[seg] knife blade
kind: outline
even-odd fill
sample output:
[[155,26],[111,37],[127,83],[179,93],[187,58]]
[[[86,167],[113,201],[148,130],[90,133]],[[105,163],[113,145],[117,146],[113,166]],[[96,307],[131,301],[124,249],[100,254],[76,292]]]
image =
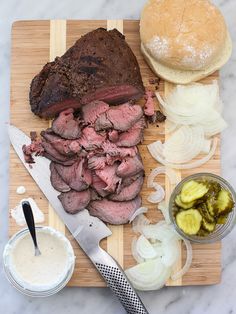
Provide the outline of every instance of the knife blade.
[[126,310],[128,314],[148,314],[148,313],[142,302],[126,277],[122,269],[112,257],[99,246],[99,242],[104,238],[109,236],[112,234],[109,228],[98,218],[90,215],[87,209],[85,209],[74,215],[66,213],[58,197],[60,193],[52,187],[50,179],[50,161],[46,158],[39,156],[34,156],[35,163],[30,165],[25,162],[22,146],[31,144],[31,140],[26,134],[14,126],[10,124],[8,129],[10,140],[15,151],[23,164],[36,183],[44,194],[53,208],[63,221],[73,236],[104,278],[109,286],[119,299]]

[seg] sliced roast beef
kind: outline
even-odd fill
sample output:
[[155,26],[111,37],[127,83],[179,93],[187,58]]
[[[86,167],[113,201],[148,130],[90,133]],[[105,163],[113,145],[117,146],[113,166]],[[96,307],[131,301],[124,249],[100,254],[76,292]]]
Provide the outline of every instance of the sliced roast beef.
[[51,176],[50,177],[51,183],[54,188],[55,189],[60,192],[67,192],[71,190],[70,186],[65,183],[65,182],[59,174],[56,169],[54,162],[51,162],[50,165]]
[[71,214],[75,214],[84,209],[89,203],[91,199],[91,194],[89,189],[86,189],[86,190],[78,192],[79,191],[72,191],[74,190],[65,193],[61,193],[58,197],[62,204],[62,205],[66,212],[70,213]]
[[106,197],[110,192],[104,189],[108,186],[107,185],[103,180],[101,180],[99,176],[97,176],[95,172],[92,172],[92,185],[91,185],[94,190],[102,197]]
[[106,183],[106,188],[105,186],[104,190],[110,192],[115,192],[118,187],[119,189],[119,187],[121,183],[121,178],[119,178],[116,174],[116,173],[118,166],[119,165],[116,164],[112,165],[107,165],[102,169],[95,170],[96,175],[103,181]]
[[133,214],[141,205],[141,199],[139,196],[134,199],[130,201],[120,202],[116,202],[105,199],[98,201],[93,201],[89,203],[88,208],[90,212],[90,214],[99,218],[108,223],[117,225],[126,223],[130,220],[129,219]]
[[77,159],[77,157],[76,156],[68,157],[59,153],[53,146],[52,144],[46,141],[43,141],[42,144],[43,147],[45,152],[43,154],[45,157],[51,160],[61,164],[63,165],[67,165],[68,166],[74,164]]
[[118,193],[111,194],[107,197],[111,200],[116,201],[128,201],[133,199],[138,195],[141,190],[143,183],[143,176],[140,176],[137,180],[133,181],[129,186],[122,186],[122,184],[121,183],[120,192]]
[[52,145],[54,149],[58,151],[61,154],[70,157],[74,156],[76,154],[78,155],[81,151],[82,149],[80,145],[78,140],[67,140],[62,138],[58,135],[53,132],[51,128],[49,128],[46,130],[41,132],[41,136],[48,142]]
[[144,106],[144,111],[145,115],[149,117],[154,116],[155,112],[154,107],[155,109],[155,105],[154,102],[153,97],[155,97],[154,93],[151,91],[146,91],[145,96],[146,102]]
[[102,101],[94,101],[90,103],[86,105],[85,105],[81,108],[83,120],[88,124],[92,124],[93,125],[98,117],[109,109],[109,105],[106,103]]
[[133,176],[141,171],[145,170],[144,169],[141,158],[139,155],[134,156],[133,158],[129,157],[124,158],[120,165],[118,167],[116,173],[119,177],[125,178],[131,176]]
[[81,191],[87,189],[89,185],[91,185],[92,181],[92,177],[91,172],[87,167],[86,163],[84,159],[81,159],[73,164],[72,166],[68,167],[63,166],[59,164],[56,164],[55,167],[57,171],[64,181],[73,189],[77,191]]
[[119,157],[123,158],[128,156],[132,157],[136,155],[137,153],[137,148],[135,147],[125,148],[127,147],[117,147],[117,145],[108,141],[104,141],[106,142],[102,143],[102,148],[104,153],[114,157]]
[[102,146],[102,144],[106,139],[106,134],[101,134],[97,133],[93,127],[89,126],[90,127],[86,127],[82,130],[82,134],[80,139],[79,140],[80,145],[86,150],[89,151],[89,150],[93,150]]
[[65,108],[79,108],[81,103],[88,103],[94,100],[101,100],[115,104],[142,97],[144,90],[139,67],[136,59],[132,51],[125,41],[125,37],[115,29],[108,31],[102,28],[97,29],[88,33],[80,38],[62,57],[58,57],[52,62],[46,64],[38,75],[33,79],[30,89],[30,101],[31,109],[37,116],[49,118],[53,117]]
[[91,169],[104,169],[106,165],[107,158],[104,156],[97,156],[95,155],[88,159],[88,168]]
[[140,171],[140,172],[132,176],[127,177],[123,178],[122,179],[122,187],[125,187],[130,185],[139,178],[142,177],[144,177],[144,171]]
[[119,131],[126,131],[130,128],[143,116],[143,112],[141,107],[138,105],[131,105],[130,103],[126,103],[121,105],[112,107],[107,111],[99,116],[95,123],[95,128],[97,131],[101,130],[105,130],[111,128],[111,127]]
[[111,142],[116,142],[118,140],[119,136],[119,134],[117,130],[110,130],[108,133],[108,137]]
[[74,110],[71,108],[68,109],[60,113],[59,117],[54,120],[52,124],[52,130],[63,138],[68,139],[78,139],[80,136],[81,132],[79,123],[78,119],[74,118]]
[[135,123],[128,131],[124,132],[123,132],[119,135],[118,139],[115,144],[118,146],[125,147],[130,147],[135,146],[141,142],[142,142],[143,138],[143,130],[145,126],[145,121],[143,117]]

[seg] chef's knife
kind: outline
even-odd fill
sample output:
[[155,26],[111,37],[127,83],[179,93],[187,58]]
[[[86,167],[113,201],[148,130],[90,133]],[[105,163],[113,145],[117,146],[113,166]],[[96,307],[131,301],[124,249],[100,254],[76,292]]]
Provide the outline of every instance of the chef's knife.
[[86,254],[91,260],[103,277],[113,292],[117,296],[127,312],[130,314],[148,314],[148,313],[142,302],[126,277],[122,269],[110,255],[99,246],[99,244],[102,239],[111,235],[110,229],[99,219],[90,215],[86,209],[74,215],[66,213],[57,197],[60,193],[53,188],[50,181],[50,168],[49,170],[50,161],[43,157],[35,156],[35,164],[32,165],[26,164],[21,146],[30,144],[31,142],[30,138],[20,130],[10,124],[9,129],[9,134],[12,145],[18,156],[25,167],[33,178],[48,200],[51,205],[60,217]]

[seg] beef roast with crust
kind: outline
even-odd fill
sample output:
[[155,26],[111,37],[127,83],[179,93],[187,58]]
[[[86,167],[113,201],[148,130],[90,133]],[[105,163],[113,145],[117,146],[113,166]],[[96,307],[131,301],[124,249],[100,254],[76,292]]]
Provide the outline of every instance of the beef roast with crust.
[[84,209],[89,203],[91,199],[91,193],[89,189],[87,189],[85,190],[80,192],[71,190],[71,191],[65,193],[61,193],[58,197],[62,204],[62,205],[66,212],[70,213],[71,214],[75,214]]
[[38,75],[32,80],[29,94],[31,109],[35,114],[41,117],[48,118],[54,117],[63,110],[69,108],[80,108],[81,104],[85,104],[95,100],[100,100],[105,101],[110,104],[116,104],[125,102],[132,99],[140,99],[144,93],[144,88],[138,63],[132,51],[126,42],[124,37],[120,32],[115,29],[108,31],[102,28],[99,28],[81,37],[63,56],[57,58],[52,62],[47,63]]
[[90,212],[90,214],[99,218],[108,223],[116,225],[123,224],[127,223],[136,210],[141,206],[141,199],[138,195],[136,198],[130,201],[118,202],[113,201],[105,199],[105,197],[103,200],[93,201],[89,203],[88,208]]

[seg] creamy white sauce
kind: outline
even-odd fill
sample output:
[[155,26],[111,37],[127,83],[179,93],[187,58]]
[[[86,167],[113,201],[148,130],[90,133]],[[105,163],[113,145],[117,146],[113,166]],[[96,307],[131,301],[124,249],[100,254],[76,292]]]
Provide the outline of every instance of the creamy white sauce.
[[74,255],[73,250],[68,240],[60,233],[49,227],[45,227],[42,229],[37,229],[37,237],[38,245],[42,254],[38,256],[34,256],[34,248],[31,236],[28,232],[19,238],[6,249],[8,257],[9,264],[8,266],[12,275],[18,283],[26,289],[29,289],[35,291],[43,291],[51,289],[55,287],[63,281],[64,281],[67,276],[68,272],[74,264]]
[[17,225],[22,226],[26,225],[26,222],[24,216],[23,210],[21,205],[23,201],[28,201],[30,204],[33,212],[35,223],[40,223],[44,222],[45,218],[44,219],[44,214],[39,208],[34,199],[30,198],[26,198],[28,199],[22,199],[18,205],[13,209],[10,210],[11,215],[12,217],[15,221]]
[[20,195],[25,194],[26,190],[27,189],[23,186],[18,186],[16,190],[16,193]]

